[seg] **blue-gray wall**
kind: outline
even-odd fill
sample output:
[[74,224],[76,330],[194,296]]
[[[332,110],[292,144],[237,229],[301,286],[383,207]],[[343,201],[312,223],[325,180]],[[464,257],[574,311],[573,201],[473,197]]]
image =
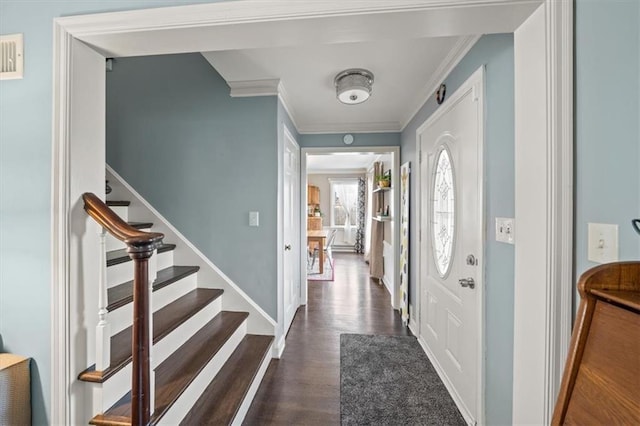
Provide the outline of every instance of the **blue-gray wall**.
[[[513,344],[513,294],[514,272],[514,246],[496,242],[493,233],[495,217],[514,217],[514,51],[512,34],[484,35],[444,80],[449,96],[475,71],[482,65],[486,65],[486,74],[484,148],[486,241],[485,245],[486,355],[486,376],[485,391],[487,424],[511,424]],[[416,164],[416,131],[438,107],[432,96],[402,132],[401,159]],[[415,255],[410,257],[410,302],[413,313],[416,297],[416,280],[417,260]],[[418,221],[416,204],[410,206],[411,236],[416,235]],[[411,177],[412,199],[416,200],[416,172]],[[417,253],[418,245],[417,238],[411,238],[411,253]]]
[[575,18],[575,86],[576,90],[575,123],[576,144],[575,149],[575,257],[576,279],[587,269],[597,265],[587,260],[587,222],[619,224],[619,260],[640,259],[640,236],[633,231],[630,222],[632,218],[640,218],[640,15],[640,1],[634,0],[602,1],[577,0]]
[[[115,59],[112,72],[107,73],[107,162],[200,250],[275,320],[277,312],[276,297],[277,143],[277,97],[230,98],[227,83],[199,53]],[[259,211],[261,227],[248,227],[249,211]]]
[[[400,146],[400,133],[353,133],[354,141],[351,147],[360,146]],[[301,135],[300,144],[301,148],[322,147],[343,147],[347,146],[343,142],[343,137],[347,133],[319,134],[305,134]]]

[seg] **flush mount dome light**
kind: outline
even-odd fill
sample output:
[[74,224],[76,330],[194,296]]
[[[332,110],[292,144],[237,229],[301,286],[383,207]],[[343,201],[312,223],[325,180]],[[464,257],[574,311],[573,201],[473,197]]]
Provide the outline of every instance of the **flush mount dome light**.
[[358,104],[367,100],[371,94],[374,77],[370,71],[363,69],[348,69],[337,74],[334,81],[337,97],[343,104]]

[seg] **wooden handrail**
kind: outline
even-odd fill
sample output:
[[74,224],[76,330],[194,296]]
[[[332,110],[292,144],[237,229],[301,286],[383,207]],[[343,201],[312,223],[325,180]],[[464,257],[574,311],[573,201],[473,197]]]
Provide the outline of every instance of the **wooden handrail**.
[[84,193],[83,198],[85,211],[113,236],[126,244],[128,253],[134,264],[133,295],[132,355],[132,369],[131,424],[136,426],[149,424],[150,420],[151,395],[150,334],[150,305],[148,261],[165,236],[160,233],[145,232],[134,228],[124,221],[93,193]]
[[124,221],[93,193],[84,193],[83,196],[85,211],[112,235],[129,246],[137,246],[154,245],[153,250],[159,245],[164,236],[163,234],[141,231],[131,226]]

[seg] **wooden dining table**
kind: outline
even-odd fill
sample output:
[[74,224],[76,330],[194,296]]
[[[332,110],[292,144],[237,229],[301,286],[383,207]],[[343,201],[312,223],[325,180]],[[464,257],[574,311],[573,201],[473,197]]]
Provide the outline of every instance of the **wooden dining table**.
[[308,245],[313,245],[310,243],[317,243],[318,247],[319,255],[319,273],[323,275],[324,263],[324,250],[326,239],[328,235],[329,231],[321,230],[307,230],[307,237]]

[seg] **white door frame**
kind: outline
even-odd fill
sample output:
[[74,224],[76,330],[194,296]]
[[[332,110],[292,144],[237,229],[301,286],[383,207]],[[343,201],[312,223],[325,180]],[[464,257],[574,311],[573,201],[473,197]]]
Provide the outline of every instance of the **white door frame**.
[[[400,182],[400,147],[396,146],[353,146],[351,147],[316,147],[302,148],[301,153],[301,211],[306,213],[307,187],[308,183],[307,174],[307,154],[326,154],[338,152],[367,152],[379,154],[392,154],[393,158],[392,161],[393,167],[392,178],[392,182]],[[400,187],[397,185],[393,192],[392,215],[391,227],[393,236],[393,245],[395,264],[398,264],[400,255],[399,240],[399,219]],[[391,296],[391,304],[394,309],[399,309],[400,305],[400,289],[399,270],[396,268],[393,285],[393,290]],[[308,284],[305,273],[302,287],[301,298],[301,304],[306,305],[308,298]],[[307,236],[306,221],[301,224],[301,247],[306,247]],[[306,265],[303,271],[306,271]]]
[[[473,237],[483,241],[476,255],[479,260],[478,266],[480,270],[476,277],[476,290],[478,294],[476,317],[477,352],[478,356],[477,363],[476,403],[477,407],[475,422],[479,424],[485,424],[485,409],[484,405],[485,397],[484,387],[485,383],[485,285],[484,279],[486,262],[484,257],[485,247],[484,240],[485,218],[484,189],[484,167],[485,97],[485,69],[484,65],[477,70],[447,99],[445,103],[420,125],[416,131],[416,152],[420,153],[418,159],[416,185],[417,190],[416,205],[417,224],[420,228],[422,221],[422,215],[427,213],[422,210],[423,194],[427,189],[422,187],[423,178],[421,162],[428,160],[421,155],[420,137],[431,125],[449,111],[470,90],[474,90],[473,97],[482,101],[478,121],[478,174],[480,178],[478,182],[479,204],[477,221],[480,225],[479,235]],[[464,405],[452,390],[452,385],[443,371],[423,338],[420,320],[417,325],[418,332],[417,336],[420,343],[431,360],[438,374],[447,387],[460,411],[467,422],[471,421],[471,414],[463,409]],[[417,251],[418,267],[416,283],[416,306],[420,305],[422,290],[422,276],[425,272],[421,261],[422,257],[422,242],[419,242]],[[423,238],[428,239],[429,231],[425,230]],[[416,310],[420,319],[421,311]]]
[[[527,395],[541,393],[544,406],[532,406],[526,419],[533,423],[548,423],[556,396],[570,336],[573,250],[573,1],[547,0],[382,0],[359,2],[335,0],[318,2],[239,1],[67,17],[54,19],[53,78],[52,183],[52,264],[51,423],[68,424],[71,381],[68,360],[72,339],[66,326],[75,314],[68,301],[71,261],[69,253],[71,206],[70,194],[71,176],[70,152],[74,149],[69,131],[73,117],[70,110],[70,59],[73,53],[72,39],[83,40],[98,51],[116,56],[120,50],[140,55],[208,50],[202,43],[213,42],[230,49],[239,48],[249,37],[251,24],[274,31],[290,28],[291,23],[304,21],[304,25],[315,19],[359,15],[359,19],[384,16],[386,12],[420,14],[435,25],[422,25],[423,36],[448,35],[516,31],[539,4],[544,4],[543,37],[532,41],[533,46],[544,50],[546,91],[530,95],[541,100],[544,110],[536,117],[516,117],[516,136],[524,125],[538,124],[546,130],[545,150],[535,151],[536,159],[546,166],[547,178],[544,188],[538,189],[539,175],[525,169],[516,182],[516,194],[542,190],[544,214],[529,223],[528,228],[539,237],[534,242],[520,237],[516,249],[516,287],[538,287],[545,305],[530,307],[544,313],[538,326],[544,341],[544,359],[537,360],[536,369],[542,372],[543,384],[526,382],[532,369],[514,365],[514,382],[520,381],[520,393],[514,395],[514,419],[522,419],[520,406],[527,407]],[[169,37],[170,42],[149,52],[144,43],[129,43],[126,37],[158,37],[197,31],[233,31],[245,37]],[[544,280],[535,282],[525,273],[526,259],[522,255],[526,250],[539,247],[542,242],[539,269],[545,271]],[[447,28],[448,34],[442,34],[442,14],[461,13],[467,20],[460,20],[457,27]],[[520,331],[517,325],[527,320],[528,311],[522,309],[528,301],[515,296],[516,336]],[[300,33],[305,40],[328,41],[329,35],[310,31]],[[376,27],[368,25],[359,32],[349,32],[353,37],[375,36]],[[516,84],[516,110],[523,106],[517,96],[523,92],[522,84]],[[528,56],[529,50],[521,50],[516,44],[515,55]],[[189,39],[190,50],[178,44]],[[516,211],[525,206],[516,198]],[[265,37],[263,31],[254,33],[255,37]],[[516,354],[526,348],[518,346]]]
[[[284,164],[280,164],[278,172],[279,176],[278,201],[278,221],[279,225],[277,251],[278,273],[278,324],[276,332],[276,343],[274,346],[274,355],[279,358],[284,350],[285,345],[286,335],[291,324],[285,324],[285,311],[286,307],[284,303],[284,247],[285,243],[284,238],[284,199],[283,195],[284,181]],[[284,146],[288,137],[298,149],[298,158],[301,156],[299,144],[289,129],[283,122],[283,134],[282,143],[278,150],[279,162],[283,162]],[[298,245],[298,252],[292,254],[294,263],[297,257],[301,266],[302,262],[302,246]],[[299,274],[298,281],[299,296],[297,309],[301,303],[302,272]],[[300,176],[298,176],[300,187],[302,186]]]

